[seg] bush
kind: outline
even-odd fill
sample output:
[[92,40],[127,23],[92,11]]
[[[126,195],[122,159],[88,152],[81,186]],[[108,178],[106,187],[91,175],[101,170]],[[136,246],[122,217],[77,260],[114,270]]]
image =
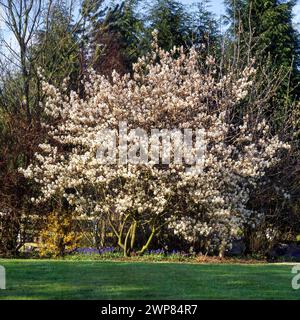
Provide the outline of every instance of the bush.
[[54,257],[63,256],[68,252],[74,251],[79,245],[81,237],[75,230],[71,214],[54,212],[47,217],[47,221],[46,225],[42,230],[40,234],[41,239],[42,243],[40,249],[40,256],[50,256]]
[[[233,238],[246,226],[253,227],[262,220],[264,214],[247,208],[250,195],[258,186],[267,169],[278,163],[280,149],[289,149],[288,145],[281,142],[278,136],[271,134],[269,126],[263,116],[253,113],[250,106],[242,115],[236,112],[252,87],[255,71],[251,64],[237,75],[230,73],[217,77],[218,66],[212,57],[208,57],[204,64],[194,47],[186,52],[180,47],[168,52],[161,50],[154,41],[153,51],[133,66],[133,75],[120,75],[114,72],[111,78],[95,74],[92,70],[84,82],[85,94],[83,99],[75,92],[68,94],[47,83],[42,84],[47,97],[46,112],[55,124],[49,127],[50,141],[40,145],[40,151],[36,156],[36,161],[23,172],[27,177],[35,179],[41,186],[41,195],[34,200],[38,203],[53,200],[66,202],[81,216],[105,216],[125,256],[135,252],[141,255],[145,253],[153,239],[165,225],[169,227],[168,232],[172,232],[191,243],[200,242],[199,247],[207,252],[218,252],[222,256]],[[161,134],[164,129],[169,130],[173,143],[166,143],[160,155],[159,148],[150,153],[151,161],[142,157],[154,140],[160,142],[160,137],[153,136],[153,127]],[[183,133],[190,137],[188,144],[182,145]],[[125,163],[120,155],[125,149],[129,151]],[[119,144],[118,161],[116,157],[116,140]],[[182,147],[179,162],[175,156]],[[107,157],[98,157],[100,149]],[[126,147],[122,146],[121,140],[125,140]]]

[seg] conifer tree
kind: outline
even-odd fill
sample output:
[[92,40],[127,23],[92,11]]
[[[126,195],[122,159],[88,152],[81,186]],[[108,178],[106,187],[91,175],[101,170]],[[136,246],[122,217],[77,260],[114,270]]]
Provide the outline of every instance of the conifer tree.
[[184,6],[179,2],[175,0],[156,0],[153,4],[148,11],[147,16],[147,21],[149,21],[149,30],[151,33],[154,29],[158,30],[158,45],[164,49],[169,50],[175,46],[189,46],[191,43],[192,35],[192,31],[190,25],[191,19]]

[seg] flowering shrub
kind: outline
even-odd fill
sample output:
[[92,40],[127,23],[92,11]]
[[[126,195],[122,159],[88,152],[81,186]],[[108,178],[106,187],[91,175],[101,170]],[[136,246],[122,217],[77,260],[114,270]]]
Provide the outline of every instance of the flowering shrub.
[[[289,147],[276,136],[271,136],[266,121],[256,118],[248,112],[238,118],[235,112],[237,105],[247,96],[248,88],[253,85],[252,78],[256,71],[250,64],[237,78],[231,72],[219,78],[213,57],[208,57],[205,63],[201,65],[197,51],[193,48],[186,52],[181,48],[175,48],[169,52],[160,49],[154,40],[153,52],[139,60],[133,67],[134,74],[121,76],[114,71],[111,78],[95,74],[92,70],[84,82],[84,98],[73,92],[68,95],[47,83],[43,83],[43,89],[47,96],[46,111],[53,124],[47,126],[50,140],[40,146],[40,151],[36,156],[36,162],[23,171],[26,177],[34,179],[41,187],[41,196],[32,201],[40,202],[52,199],[65,199],[79,216],[105,215],[116,238],[125,255],[134,250],[141,255],[146,251],[153,237],[166,225],[173,232],[192,242],[199,241],[205,249],[218,249],[222,255],[232,236],[238,233],[244,224],[254,225],[263,214],[250,211],[246,208],[251,190],[255,188],[267,169],[278,161],[277,150]],[[122,134],[119,125],[126,122],[128,129],[142,128],[149,136],[152,128],[200,131],[205,151],[197,164],[199,170],[188,170],[194,166],[186,157],[183,162],[157,163],[150,157],[150,161],[141,161],[143,152],[148,146],[145,136],[140,142],[137,137],[127,139],[123,147],[135,155],[135,162],[124,161],[104,161],[96,156],[98,149],[110,139],[104,132],[114,132],[120,144]],[[142,233],[146,239],[143,245],[135,243],[137,233]],[[175,158],[175,147],[173,143],[168,149]],[[196,156],[197,149],[193,148],[190,156]]]
[[75,250],[79,245],[81,237],[74,229],[74,225],[72,221],[72,217],[64,213],[59,213],[55,212],[50,214],[47,218],[47,222],[45,227],[41,231],[40,235],[42,243],[39,252],[41,256],[53,256],[55,257],[62,256],[66,253]]

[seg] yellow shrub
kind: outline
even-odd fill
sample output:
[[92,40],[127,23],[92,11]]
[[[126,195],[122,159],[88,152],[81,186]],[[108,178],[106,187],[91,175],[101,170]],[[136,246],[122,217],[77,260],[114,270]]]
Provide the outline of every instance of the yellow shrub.
[[71,251],[77,248],[79,244],[81,237],[74,229],[74,224],[72,218],[70,214],[58,212],[54,212],[48,216],[46,225],[44,229],[43,228],[40,234],[41,240],[40,256],[45,256],[55,256],[53,257],[63,256],[66,252]]

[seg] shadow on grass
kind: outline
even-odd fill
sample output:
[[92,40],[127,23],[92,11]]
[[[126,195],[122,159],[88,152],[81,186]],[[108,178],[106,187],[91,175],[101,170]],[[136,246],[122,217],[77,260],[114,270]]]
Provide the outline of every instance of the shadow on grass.
[[8,260],[0,260],[0,264],[6,267],[7,275],[7,290],[0,291],[0,299],[300,299],[300,291],[293,290],[291,286],[291,266],[261,265],[229,265],[223,264],[211,265],[152,263],[129,263],[86,261],[76,261]]

